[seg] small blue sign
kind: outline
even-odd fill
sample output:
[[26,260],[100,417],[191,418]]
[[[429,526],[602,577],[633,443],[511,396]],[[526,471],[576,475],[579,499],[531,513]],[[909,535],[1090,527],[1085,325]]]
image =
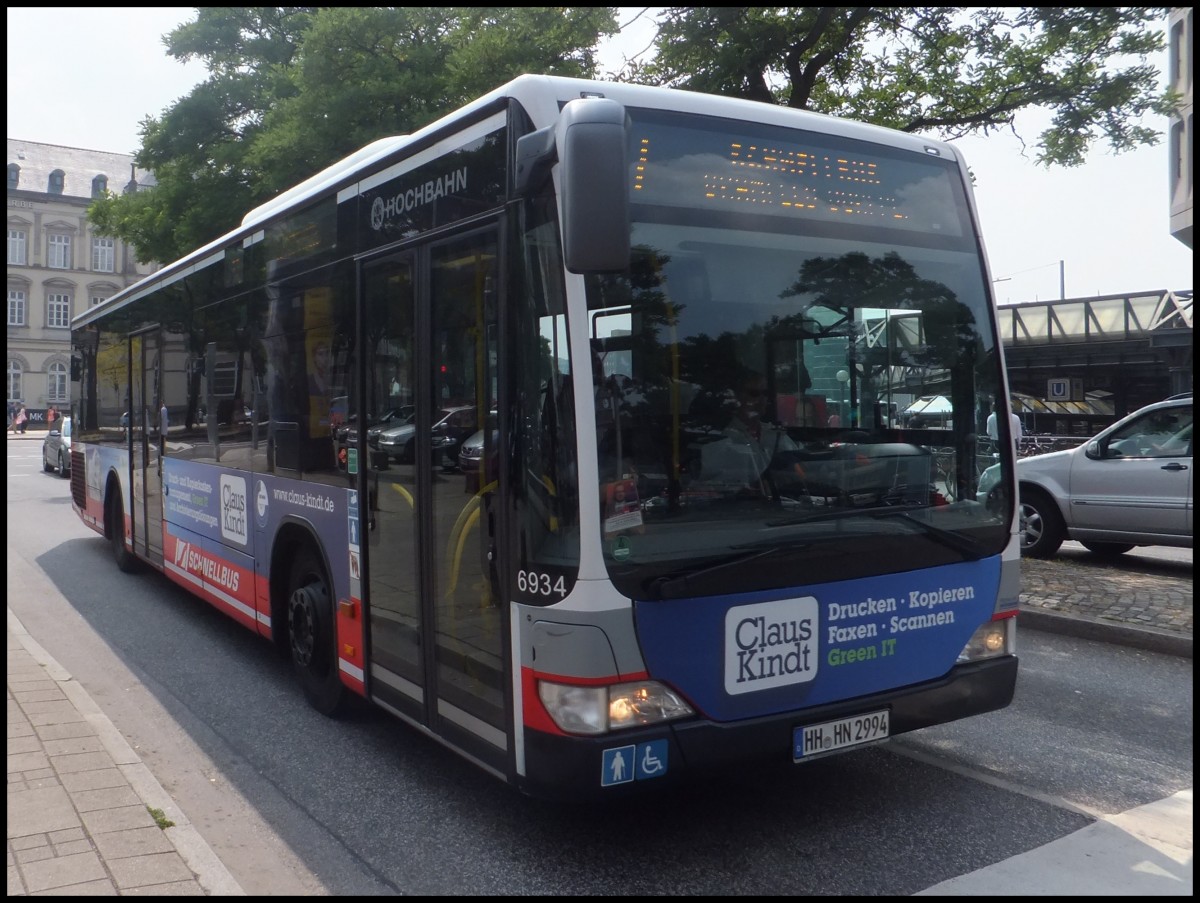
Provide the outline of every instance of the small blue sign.
[[359,545],[359,522],[357,516],[352,516],[348,519],[349,539],[349,545],[356,547]]
[[668,765],[668,742],[664,739],[651,742],[614,748],[602,751],[601,787],[613,786],[637,780],[643,780],[661,777],[667,773]]
[[668,744],[665,739],[637,745],[636,755],[636,780],[642,780],[664,776],[667,772],[668,760]]
[[602,763],[601,786],[606,787],[634,781],[636,749],[635,745],[630,745],[611,749],[604,750],[602,754]]

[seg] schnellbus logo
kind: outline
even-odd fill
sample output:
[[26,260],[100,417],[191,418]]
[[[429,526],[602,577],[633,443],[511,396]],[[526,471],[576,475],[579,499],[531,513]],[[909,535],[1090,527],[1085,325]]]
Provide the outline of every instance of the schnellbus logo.
[[248,542],[247,510],[248,512],[247,484],[244,478],[222,474],[219,481],[220,495],[220,527],[222,537],[245,546]]

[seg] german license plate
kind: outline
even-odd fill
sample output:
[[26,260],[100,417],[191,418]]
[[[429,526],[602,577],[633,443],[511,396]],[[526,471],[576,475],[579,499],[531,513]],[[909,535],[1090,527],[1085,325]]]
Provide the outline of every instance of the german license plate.
[[887,739],[890,731],[889,711],[885,709],[812,725],[796,727],[793,732],[793,760],[797,762],[806,761],[825,755]]

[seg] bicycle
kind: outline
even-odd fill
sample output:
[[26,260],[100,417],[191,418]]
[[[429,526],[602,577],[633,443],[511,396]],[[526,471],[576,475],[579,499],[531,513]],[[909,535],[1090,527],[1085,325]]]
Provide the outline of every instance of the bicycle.
[[[953,447],[941,447],[932,449],[934,460],[934,487],[951,503],[958,497],[958,453]],[[999,458],[995,442],[991,440],[980,440],[975,457],[974,477],[971,484],[976,486],[983,471],[997,463]]]

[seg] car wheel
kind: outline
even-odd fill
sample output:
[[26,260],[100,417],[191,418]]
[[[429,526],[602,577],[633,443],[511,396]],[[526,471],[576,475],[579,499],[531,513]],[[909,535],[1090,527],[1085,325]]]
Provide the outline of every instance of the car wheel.
[[112,547],[114,558],[119,569],[126,573],[135,573],[138,569],[138,559],[125,545],[124,519],[123,504],[119,489],[114,487],[110,497],[108,522],[109,530],[109,536]]
[[338,673],[332,596],[324,569],[315,551],[306,546],[299,551],[293,562],[288,587],[288,609],[289,643],[293,667],[309,704],[323,715],[334,716],[342,709],[346,694]]
[[1101,542],[1081,541],[1081,544],[1090,551],[1098,555],[1107,556],[1117,556],[1129,551],[1136,546],[1131,543]]
[[53,471],[54,467],[53,466],[46,457],[43,453],[43,472],[49,472]]
[[1045,494],[1039,491],[1021,489],[1019,506],[1021,551],[1023,555],[1033,558],[1048,558],[1058,550],[1064,540],[1065,528],[1062,518],[1053,501]]
[[60,475],[64,478],[69,478],[70,474],[69,462],[64,453],[60,451],[59,456],[59,461],[58,466]]

